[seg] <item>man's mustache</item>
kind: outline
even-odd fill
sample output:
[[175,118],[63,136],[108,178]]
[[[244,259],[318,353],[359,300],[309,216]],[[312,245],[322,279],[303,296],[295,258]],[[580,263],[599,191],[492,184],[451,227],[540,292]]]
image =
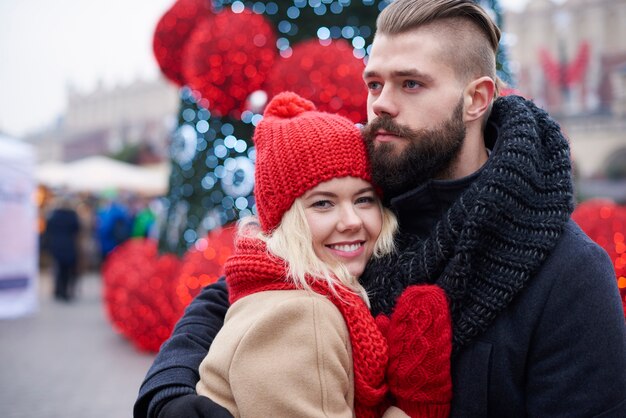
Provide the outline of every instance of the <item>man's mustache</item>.
[[385,115],[378,117],[363,127],[363,135],[370,140],[374,139],[378,131],[382,130],[390,134],[400,137],[410,138],[414,135],[413,130],[397,123],[388,115]]

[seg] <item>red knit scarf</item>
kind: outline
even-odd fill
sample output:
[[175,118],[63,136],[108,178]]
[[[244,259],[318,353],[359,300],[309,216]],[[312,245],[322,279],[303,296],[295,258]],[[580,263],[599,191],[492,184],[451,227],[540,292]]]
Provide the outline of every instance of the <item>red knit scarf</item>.
[[[387,385],[385,379],[385,371],[388,359],[387,343],[378,328],[368,308],[362,299],[342,285],[335,286],[335,294],[325,282],[310,279],[309,283],[314,291],[326,297],[339,309],[346,323],[350,337],[354,370],[355,396],[355,415],[359,418],[381,417],[386,407]],[[254,293],[271,290],[293,290],[298,288],[294,284],[286,279],[286,267],[283,261],[268,254],[264,243],[260,240],[248,238],[238,238],[235,254],[228,259],[225,265],[226,278],[229,288],[229,296],[231,304],[243,297]]]

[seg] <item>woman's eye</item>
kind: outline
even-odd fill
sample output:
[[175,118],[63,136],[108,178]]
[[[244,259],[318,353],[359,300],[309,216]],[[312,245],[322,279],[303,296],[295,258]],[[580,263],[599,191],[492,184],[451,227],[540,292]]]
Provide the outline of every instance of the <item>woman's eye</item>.
[[311,206],[313,207],[322,209],[331,207],[333,203],[328,200],[320,200],[318,201],[313,202]]
[[356,200],[356,204],[372,204],[376,202],[376,198],[373,196],[364,196],[360,197]]

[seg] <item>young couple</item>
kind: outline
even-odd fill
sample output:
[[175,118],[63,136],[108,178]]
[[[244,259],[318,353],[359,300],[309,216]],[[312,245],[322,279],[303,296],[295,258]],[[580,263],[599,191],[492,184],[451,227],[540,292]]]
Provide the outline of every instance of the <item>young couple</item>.
[[[606,254],[570,220],[573,200],[569,147],[557,124],[529,101],[513,96],[497,98],[495,59],[500,32],[486,13],[470,0],[396,0],[382,11],[364,78],[368,91],[368,124],[363,132],[364,145],[353,125],[337,116],[316,112],[310,103],[288,92],[272,99],[254,135],[257,148],[256,195],[260,227],[243,223],[235,254],[226,264],[226,279],[204,289],[188,308],[148,372],[135,405],[135,417],[310,416],[398,416],[521,417],[525,416],[626,417],[626,329],[612,265]],[[393,240],[394,218],[379,202],[379,193],[398,219],[399,231]]]

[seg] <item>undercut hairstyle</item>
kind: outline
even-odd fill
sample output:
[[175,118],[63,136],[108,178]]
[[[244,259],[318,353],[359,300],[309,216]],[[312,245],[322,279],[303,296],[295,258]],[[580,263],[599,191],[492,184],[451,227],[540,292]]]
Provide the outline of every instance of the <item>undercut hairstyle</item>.
[[[270,254],[284,260],[288,267],[287,278],[293,282],[299,289],[312,290],[306,278],[312,278],[326,282],[333,291],[337,284],[341,284],[361,296],[369,307],[369,300],[365,291],[358,281],[358,277],[353,277],[342,263],[328,263],[320,259],[315,253],[312,241],[312,235],[307,222],[303,204],[301,198],[298,198],[283,216],[277,228],[269,234],[257,233],[255,237],[264,241]],[[374,246],[373,257],[380,257],[395,251],[394,235],[398,227],[397,219],[394,214],[379,201],[378,203],[381,210],[382,222],[381,232]],[[239,224],[239,232],[244,231],[251,223],[258,222],[254,217],[242,218]]]
[[496,56],[501,35],[500,30],[484,9],[471,0],[394,0],[378,15],[376,34],[393,35],[403,34],[418,28],[427,27],[442,37],[446,42],[442,57],[450,62],[461,80],[465,81],[484,76],[490,77],[495,81],[497,91],[501,84],[496,75]]

